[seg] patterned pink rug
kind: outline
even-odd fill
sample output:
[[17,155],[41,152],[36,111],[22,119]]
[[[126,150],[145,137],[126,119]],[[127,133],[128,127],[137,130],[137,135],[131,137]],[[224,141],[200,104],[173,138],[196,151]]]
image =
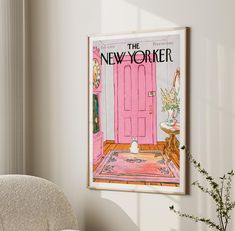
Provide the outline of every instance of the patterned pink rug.
[[127,151],[123,151],[113,150],[107,155],[94,172],[93,175],[94,179],[116,180],[125,181],[151,182],[160,183],[179,183],[179,170],[172,161],[168,162],[165,160],[160,151],[155,151],[151,150],[147,151],[143,151],[137,154],[132,154]]

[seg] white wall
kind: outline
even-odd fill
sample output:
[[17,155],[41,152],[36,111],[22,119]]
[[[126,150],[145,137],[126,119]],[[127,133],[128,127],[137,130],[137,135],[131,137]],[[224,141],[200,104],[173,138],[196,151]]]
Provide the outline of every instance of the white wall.
[[[213,175],[217,176],[226,170],[235,167],[234,157],[235,153],[235,92],[235,60],[234,1],[206,0],[190,1],[186,0],[170,1],[151,0],[147,1],[133,0],[85,0],[45,0],[35,1],[31,0],[29,4],[30,13],[29,17],[31,45],[32,109],[32,164],[31,173],[51,180],[60,185],[69,198],[75,209],[79,219],[80,226],[83,231],[93,230],[98,231],[196,231],[206,230],[203,226],[177,217],[169,211],[168,206],[174,204],[182,210],[209,216],[213,213],[210,199],[192,187],[188,196],[157,195],[106,191],[93,191],[86,189],[87,171],[87,117],[87,34],[152,29],[157,29],[162,27],[183,26],[191,26],[190,99],[190,146],[195,155]],[[190,180],[197,179],[198,175],[190,169]]]

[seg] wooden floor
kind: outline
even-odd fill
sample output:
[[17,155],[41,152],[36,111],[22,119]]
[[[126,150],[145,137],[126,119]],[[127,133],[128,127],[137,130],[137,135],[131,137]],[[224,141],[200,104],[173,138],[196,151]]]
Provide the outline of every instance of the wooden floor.
[[[104,155],[101,159],[98,164],[94,165],[93,168],[95,170],[97,168],[104,158],[110,151],[115,150],[129,150],[130,146],[130,144],[115,144],[115,142],[110,140],[108,140],[104,142]],[[180,185],[178,184],[171,184],[161,183],[141,182],[121,181],[107,180],[95,180],[95,182],[112,183],[132,184],[150,185],[165,186],[170,186],[177,187]],[[148,144],[140,144],[139,146],[140,150],[158,150],[162,151],[164,150],[165,142],[158,142],[158,143],[154,145]],[[178,155],[176,154],[172,154],[171,158],[175,165],[179,168],[180,164]],[[169,155],[168,158],[170,158]]]

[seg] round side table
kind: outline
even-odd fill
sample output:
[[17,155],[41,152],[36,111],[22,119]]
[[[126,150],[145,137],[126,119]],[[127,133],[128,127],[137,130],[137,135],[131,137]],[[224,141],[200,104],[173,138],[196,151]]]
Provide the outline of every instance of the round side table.
[[176,135],[180,134],[180,124],[178,123],[172,126],[169,126],[165,123],[167,122],[161,122],[160,125],[161,130],[162,130],[170,136],[168,137],[166,137],[165,142],[166,140],[166,144],[164,148],[163,153],[171,159],[172,157],[172,153],[177,154],[178,157],[179,155],[179,142],[176,136]]

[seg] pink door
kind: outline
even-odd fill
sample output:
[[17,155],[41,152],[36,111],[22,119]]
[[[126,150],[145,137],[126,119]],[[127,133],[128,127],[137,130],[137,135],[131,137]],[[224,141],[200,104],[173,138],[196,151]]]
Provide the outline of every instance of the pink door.
[[152,144],[156,143],[156,63],[144,62],[140,64],[132,63],[130,61],[130,57],[126,56],[122,63],[114,65],[114,74],[115,96],[115,143],[130,143],[133,137],[137,137],[140,144]]

